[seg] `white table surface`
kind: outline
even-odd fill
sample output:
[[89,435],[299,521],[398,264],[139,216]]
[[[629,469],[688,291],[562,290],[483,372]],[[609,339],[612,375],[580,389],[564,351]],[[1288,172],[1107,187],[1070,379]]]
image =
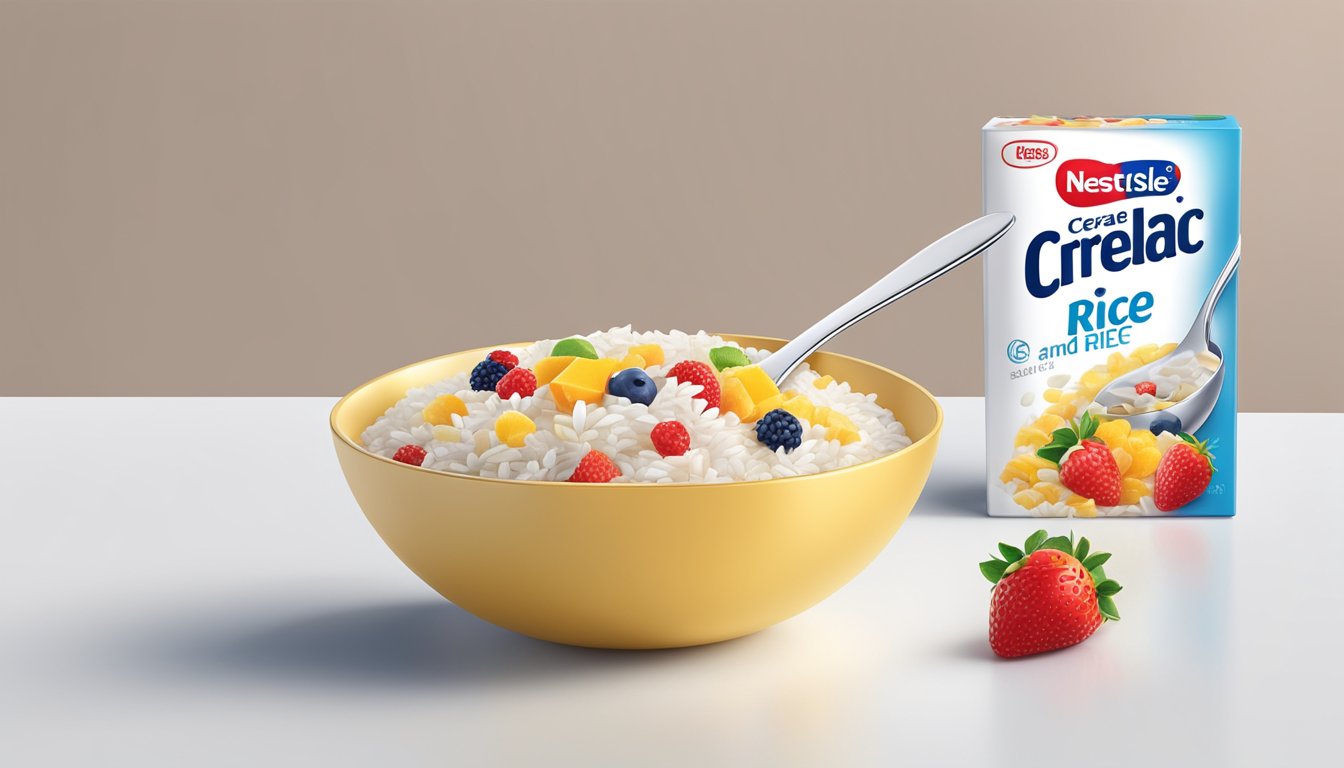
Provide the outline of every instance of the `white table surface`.
[[1241,765],[1319,764],[1334,753],[1344,678],[1334,656],[1342,626],[1338,559],[1344,534],[1337,438],[1344,430],[1344,415],[1243,415],[1241,516],[1232,520],[1094,520],[1049,522],[1052,533],[1075,529],[1115,555],[1107,571],[1126,585],[1118,599],[1123,618],[1077,648],[1011,663],[994,659],[985,640],[989,588],[975,565],[998,540],[1019,541],[1041,521],[984,516],[981,401],[946,398],[947,426],[933,477],[916,511],[876,562],[849,585],[805,614],[753,637],[703,648],[656,652],[607,652],[548,645],[487,625],[441,599],[400,564],[364,521],[339,472],[325,424],[330,398],[303,399],[0,399],[0,765],[231,765],[276,763],[502,765]]

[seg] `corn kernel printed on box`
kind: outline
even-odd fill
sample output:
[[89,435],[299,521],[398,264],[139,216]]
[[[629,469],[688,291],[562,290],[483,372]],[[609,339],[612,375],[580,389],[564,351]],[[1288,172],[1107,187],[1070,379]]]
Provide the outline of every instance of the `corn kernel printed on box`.
[[994,118],[983,129],[983,210],[1014,212],[1017,224],[984,255],[988,510],[994,516],[1231,516],[1235,513],[1237,269],[1240,259],[1240,128],[1234,118],[1217,115],[1147,115],[1143,116]]

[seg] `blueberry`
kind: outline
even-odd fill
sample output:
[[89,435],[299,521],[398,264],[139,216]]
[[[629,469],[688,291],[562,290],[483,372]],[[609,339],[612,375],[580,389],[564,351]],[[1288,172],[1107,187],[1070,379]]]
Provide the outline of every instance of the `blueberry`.
[[509,370],[503,363],[488,358],[475,366],[470,377],[470,388],[475,391],[494,391],[498,382]]
[[619,372],[610,378],[608,385],[608,392],[614,396],[626,398],[632,402],[647,405],[651,404],[656,396],[657,389],[652,380],[642,368],[630,368]]
[[1163,413],[1158,415],[1153,419],[1149,428],[1152,433],[1156,435],[1165,432],[1169,432],[1174,435],[1180,435],[1182,426],[1180,419],[1175,414]]
[[801,445],[802,427],[800,422],[794,415],[783,409],[776,409],[769,412],[757,422],[756,431],[758,440],[772,450],[777,450],[782,447],[789,452]]

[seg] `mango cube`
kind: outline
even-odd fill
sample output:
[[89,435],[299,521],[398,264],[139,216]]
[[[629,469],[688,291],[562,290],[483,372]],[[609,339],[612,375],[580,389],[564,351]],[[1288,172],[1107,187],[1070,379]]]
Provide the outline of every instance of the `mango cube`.
[[829,375],[825,375],[818,378],[813,381],[813,386],[817,389],[824,389],[829,385],[835,381],[833,377]]
[[1122,419],[1114,419],[1102,423],[1096,430],[1095,436],[1113,449],[1127,447],[1130,430],[1130,426],[1128,422]]
[[575,404],[580,400],[591,403],[599,403],[606,392],[608,379],[621,368],[621,362],[610,358],[596,359],[576,358],[550,382],[550,391],[559,409],[567,413],[572,412]]
[[1163,454],[1155,447],[1144,447],[1134,453],[1132,463],[1123,474],[1127,476],[1137,478],[1145,478],[1155,473]]
[[858,441],[861,437],[857,426],[847,417],[833,410],[828,415],[826,436],[828,440],[838,440],[843,446]]
[[766,372],[757,365],[752,365],[726,369],[722,374],[723,380],[734,379],[739,380],[754,403],[760,404],[772,397],[780,395],[780,391]]
[[755,405],[742,382],[736,379],[730,378],[724,380],[721,389],[720,408],[722,412],[731,412],[735,414],[744,422],[750,421],[751,417],[754,412]]
[[762,418],[771,411],[782,407],[786,397],[781,393],[777,393],[755,403],[755,407],[750,420],[756,421]]
[[495,425],[495,431],[500,440],[511,447],[517,448],[525,446],[525,437],[537,430],[536,424],[526,415],[516,411],[506,411],[497,418]]
[[538,387],[548,384],[552,381],[576,359],[574,356],[563,356],[559,357],[545,357],[535,365],[534,370]]
[[466,404],[459,398],[452,394],[443,394],[432,401],[423,409],[422,415],[426,423],[432,426],[452,425],[452,415],[466,416],[468,412]]
[[638,368],[642,369],[646,367],[648,363],[644,357],[635,353],[628,353],[621,361],[621,369]]
[[665,361],[665,355],[664,351],[660,345],[654,343],[652,344],[636,345],[629,348],[628,353],[634,355],[638,355],[643,358],[648,366],[663,365]]
[[786,400],[779,406],[796,417],[810,423],[814,423],[815,407],[811,401],[801,395],[794,395]]
[[1148,487],[1141,479],[1128,477],[1122,479],[1121,504],[1128,505],[1137,504],[1142,497],[1151,493]]

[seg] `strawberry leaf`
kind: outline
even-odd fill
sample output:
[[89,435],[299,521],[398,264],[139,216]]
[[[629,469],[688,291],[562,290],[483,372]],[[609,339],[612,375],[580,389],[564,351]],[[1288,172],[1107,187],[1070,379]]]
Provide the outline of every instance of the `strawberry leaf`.
[[1090,571],[1094,571],[1110,559],[1110,553],[1099,552],[1093,554],[1082,562],[1084,568]]
[[1043,529],[1035,532],[1029,536],[1025,543],[1025,553],[1029,555],[1039,549],[1042,543],[1048,538],[1048,532]]
[[995,559],[979,563],[981,573],[993,584],[997,584],[1004,574],[1005,569],[1010,565],[1004,561]]
[[1107,579],[1099,583],[1095,587],[1097,594],[1101,597],[1110,597],[1122,590],[1122,586],[1113,580]]
[[1084,563],[1090,550],[1090,543],[1086,537],[1081,537],[1079,540],[1073,552],[1075,558]]
[[1089,438],[1095,433],[1099,425],[1097,421],[1090,412],[1085,411],[1079,421],[1078,428],[1078,438],[1081,440]]
[[1055,430],[1052,434],[1052,442],[1065,444],[1070,446],[1077,443],[1077,434],[1074,429],[1065,427]]
[[1037,549],[1052,549],[1067,553],[1071,552],[1071,547],[1069,539],[1064,536],[1057,536],[1046,539]]
[[1098,604],[1100,612],[1105,620],[1115,621],[1119,621],[1120,617],[1117,610],[1113,599],[1109,596],[1102,596],[1098,598]]
[[1021,549],[1004,543],[999,543],[998,548],[1004,559],[1010,563],[1023,558],[1025,554]]

